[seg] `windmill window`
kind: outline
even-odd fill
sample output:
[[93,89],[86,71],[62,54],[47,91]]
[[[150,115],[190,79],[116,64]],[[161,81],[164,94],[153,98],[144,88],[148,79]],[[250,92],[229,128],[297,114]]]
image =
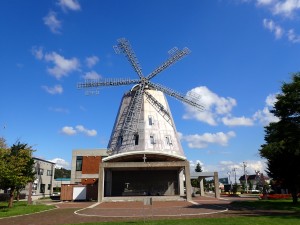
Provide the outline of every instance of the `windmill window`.
[[155,140],[154,135],[150,135],[150,142],[151,144],[155,144]]
[[153,116],[149,116],[148,119],[150,127],[151,126],[154,124],[153,121]]
[[134,136],[134,141],[135,145],[138,145],[139,143],[139,136],[140,135],[136,134]]
[[119,135],[117,144],[118,146],[122,145],[123,141],[123,136],[120,136]]
[[165,136],[165,140],[167,145],[172,145],[172,141],[170,136]]

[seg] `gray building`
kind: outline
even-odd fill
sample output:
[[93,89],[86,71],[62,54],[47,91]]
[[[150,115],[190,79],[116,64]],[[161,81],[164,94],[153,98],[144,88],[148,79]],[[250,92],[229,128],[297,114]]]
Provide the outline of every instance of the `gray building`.
[[33,183],[27,185],[22,193],[25,193],[28,197],[29,191],[31,188],[32,190],[32,200],[33,200],[44,197],[49,197],[53,192],[54,177],[55,169],[55,163],[42,159],[34,157],[33,158],[35,163],[34,168],[36,175],[35,174],[35,179]]

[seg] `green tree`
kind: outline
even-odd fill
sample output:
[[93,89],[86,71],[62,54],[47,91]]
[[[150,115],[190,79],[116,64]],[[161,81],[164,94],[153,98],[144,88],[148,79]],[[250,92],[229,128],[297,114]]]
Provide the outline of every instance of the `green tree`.
[[198,188],[200,186],[199,181],[198,179],[191,179],[191,186],[193,187],[197,187]]
[[55,179],[58,178],[70,178],[71,176],[71,170],[68,170],[64,168],[55,168],[55,173],[54,177]]
[[195,168],[195,172],[202,172],[202,168],[199,162],[198,162]]
[[278,122],[274,122],[265,127],[265,144],[261,145],[261,149],[259,151],[261,156],[267,159],[267,174],[275,180],[280,181],[290,190],[293,198],[293,203],[297,203],[298,200],[297,195],[300,189],[300,140],[299,136],[300,132],[300,73],[292,74],[292,81],[289,83],[283,83],[282,88],[282,93],[277,96],[277,102],[275,103],[274,108],[271,112],[280,119]]
[[26,144],[21,144],[23,143],[18,142],[8,149],[1,148],[0,151],[0,189],[10,189],[10,193],[8,206],[10,209],[13,205],[14,196],[20,189],[25,187],[28,183],[33,181],[35,175],[34,170],[34,161],[32,158],[32,152],[33,152],[32,148]]

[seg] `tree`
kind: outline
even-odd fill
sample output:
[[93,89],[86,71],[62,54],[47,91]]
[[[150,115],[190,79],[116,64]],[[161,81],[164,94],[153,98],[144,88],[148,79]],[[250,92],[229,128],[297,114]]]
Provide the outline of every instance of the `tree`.
[[199,162],[198,162],[195,168],[195,172],[202,172],[202,168]]
[[15,193],[22,188],[24,188],[28,183],[33,181],[35,177],[34,168],[34,161],[32,158],[32,152],[33,152],[32,148],[26,144],[21,144],[23,143],[18,142],[8,149],[1,148],[0,151],[0,189],[10,189],[9,201],[8,206],[10,209],[13,205],[13,202]]
[[64,168],[55,168],[55,173],[54,177],[55,179],[58,178],[70,178],[71,176],[71,170],[68,170]]
[[265,127],[265,144],[261,145],[261,149],[259,151],[261,156],[267,159],[267,174],[275,180],[279,181],[289,189],[293,198],[293,203],[297,203],[298,201],[297,195],[300,189],[300,140],[299,136],[300,132],[300,73],[292,74],[292,81],[289,83],[283,83],[282,88],[282,93],[277,96],[277,101],[271,111],[275,116],[279,118],[279,122],[274,122]]
[[2,137],[0,137],[0,149],[6,149],[7,147],[6,140]]

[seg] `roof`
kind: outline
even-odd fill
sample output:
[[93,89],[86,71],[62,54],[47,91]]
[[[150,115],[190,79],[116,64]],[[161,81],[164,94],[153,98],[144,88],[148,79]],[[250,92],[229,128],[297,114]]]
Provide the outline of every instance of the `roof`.
[[55,178],[55,181],[70,181],[72,179],[70,178]]
[[35,157],[32,157],[32,159],[45,162],[53,164],[55,164],[55,163],[47,160]]
[[194,172],[193,170],[190,174],[191,179],[197,179],[199,177],[214,177],[214,172]]
[[[261,175],[258,175],[258,177],[255,173],[254,175],[249,175],[247,176],[247,180],[254,180],[262,178],[261,177]],[[244,181],[245,179],[245,175],[241,176],[239,179],[240,181]],[[263,175],[264,179],[269,179],[269,177],[265,176],[264,177]]]
[[127,161],[131,161],[137,158],[140,160],[138,161],[143,161],[143,157],[147,157],[145,159],[148,161],[153,161],[153,159],[160,159],[160,161],[183,161],[187,159],[183,156],[169,154],[164,152],[150,151],[133,151],[131,152],[125,152],[109,156],[110,157],[103,158],[103,162],[114,161],[122,161],[126,162]]

